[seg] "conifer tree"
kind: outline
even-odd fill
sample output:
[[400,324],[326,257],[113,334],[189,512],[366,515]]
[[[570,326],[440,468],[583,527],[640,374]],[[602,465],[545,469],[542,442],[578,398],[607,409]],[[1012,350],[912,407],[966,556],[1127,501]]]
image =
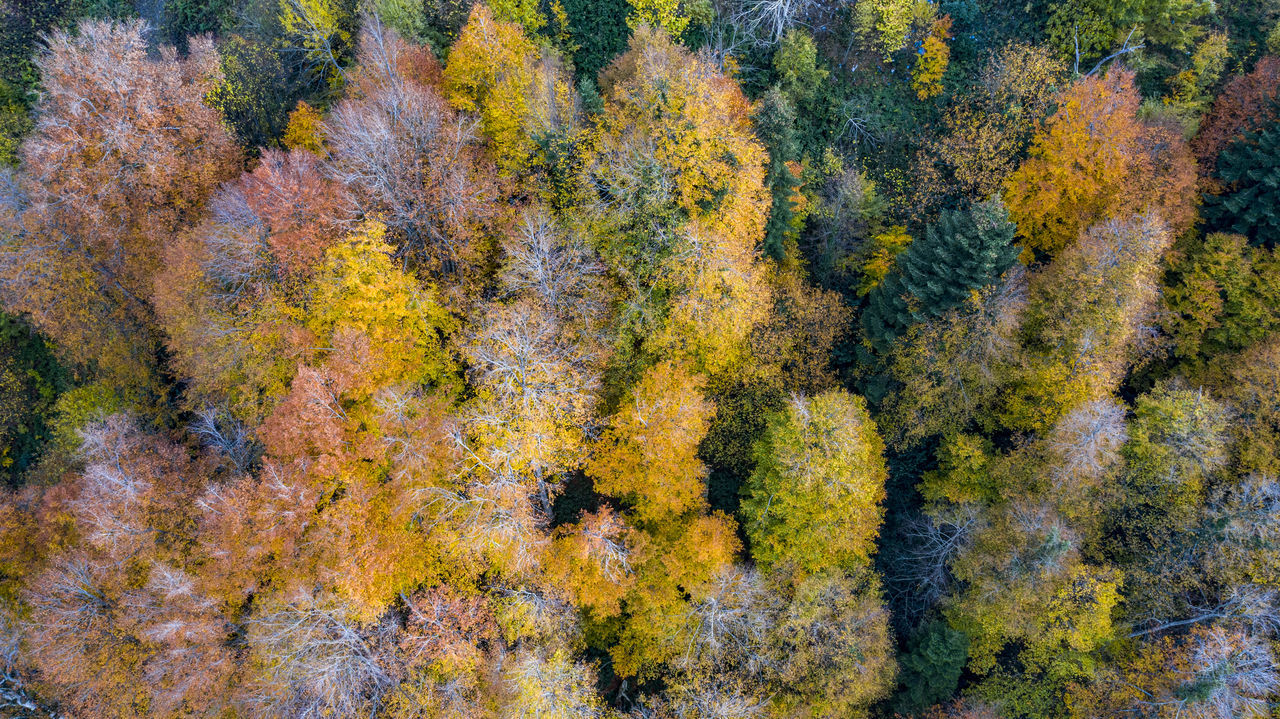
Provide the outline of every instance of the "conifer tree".
[[916,322],[935,317],[962,303],[971,291],[991,283],[1013,264],[1019,254],[1013,244],[1014,228],[1003,205],[997,199],[974,206],[969,212],[945,211],[937,222],[928,227],[924,238],[911,244],[899,257],[896,268],[869,296],[869,306],[863,316],[863,331],[872,345],[881,351]]
[[794,231],[795,211],[792,205],[798,180],[788,165],[794,162],[798,153],[795,127],[795,110],[789,99],[778,87],[773,87],[764,95],[755,116],[757,132],[768,148],[770,156],[766,179],[772,196],[772,205],[763,243],[764,254],[775,259],[784,257],[786,236]]
[[1210,220],[1225,230],[1248,236],[1253,244],[1274,247],[1280,240],[1280,122],[1274,122],[1256,133],[1251,133],[1227,148],[1218,159],[1218,176],[1229,188],[1225,194],[1207,199],[1205,213]]

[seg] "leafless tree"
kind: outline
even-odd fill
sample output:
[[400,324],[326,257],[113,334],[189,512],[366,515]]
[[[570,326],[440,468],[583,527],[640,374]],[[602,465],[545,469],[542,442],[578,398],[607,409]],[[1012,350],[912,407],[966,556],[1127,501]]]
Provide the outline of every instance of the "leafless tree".
[[506,289],[513,294],[529,293],[536,296],[559,316],[578,320],[585,325],[594,324],[604,307],[598,291],[599,279],[604,274],[604,268],[585,241],[577,233],[561,229],[545,210],[538,208],[526,212],[517,228],[504,242],[506,261],[501,277]]
[[476,133],[477,121],[458,116],[434,90],[405,78],[399,65],[406,50],[393,31],[383,30],[368,36],[361,65],[368,68],[361,95],[338,104],[325,124],[331,156],[330,171],[342,185],[351,188],[362,213],[379,213],[398,241],[397,256],[423,264],[429,271],[449,277],[477,259],[479,231],[493,212],[495,192],[493,173],[482,166]]
[[905,598],[897,605],[920,616],[943,598],[951,582],[949,567],[951,559],[968,547],[976,532],[983,524],[978,508],[966,504],[957,506],[936,516],[921,514],[907,520],[899,531],[903,546],[892,562],[886,578],[890,591]]
[[1260,719],[1269,715],[1269,699],[1280,687],[1280,678],[1274,658],[1266,641],[1258,637],[1215,627],[1188,638],[1188,670],[1180,672],[1186,679],[1175,696],[1158,697],[1138,702],[1144,706],[1172,710],[1174,716],[1196,719]]
[[85,426],[80,432],[82,442],[81,453],[86,460],[82,489],[74,504],[91,543],[109,550],[117,556],[126,556],[137,549],[143,537],[151,531],[138,511],[154,485],[150,473],[133,461],[131,446],[139,441],[139,432],[133,419],[124,414],[115,414]]
[[1254,473],[1242,480],[1235,486],[1219,490],[1211,500],[1208,510],[1209,515],[1222,523],[1222,536],[1224,544],[1236,549],[1243,547],[1254,548],[1274,548],[1280,546],[1280,482],[1268,474]]
[[[248,621],[248,637],[251,650],[262,667],[260,681],[250,691],[246,699],[251,705],[271,716],[301,718],[358,715],[368,703],[381,695],[393,681],[379,653],[380,638],[370,634],[347,620],[347,614],[336,600],[298,594],[287,602],[266,610]],[[379,625],[373,632],[386,628]]]
[[230,462],[237,472],[243,472],[249,469],[256,460],[261,450],[252,431],[236,418],[209,405],[206,405],[195,413],[194,421],[189,425],[189,430],[209,447],[213,449]]
[[203,244],[202,270],[211,283],[214,296],[226,303],[234,303],[244,296],[246,291],[256,285],[271,280],[269,249],[266,239],[268,229],[250,205],[242,189],[236,184],[228,184],[219,189],[210,200],[208,216],[195,235]]
[[142,676],[151,689],[153,705],[159,713],[179,712],[182,708],[206,707],[212,709],[226,705],[230,678],[234,670],[233,657],[225,640],[232,629],[219,610],[218,603],[198,589],[195,578],[168,564],[154,563],[147,586],[125,593],[120,600],[123,615],[134,633],[154,647],[142,666]]
[[505,664],[503,679],[511,699],[505,702],[500,711],[502,719],[537,719],[543,717],[579,717],[583,719],[602,719],[609,715],[596,695],[594,673],[584,664],[573,661],[566,652],[520,650]]
[[1254,584],[1245,584],[1231,588],[1225,596],[1211,606],[1191,606],[1191,616],[1171,621],[1148,621],[1146,627],[1132,631],[1128,636],[1137,637],[1166,632],[1191,625],[1215,622],[1223,625],[1242,626],[1259,635],[1275,635],[1280,629],[1280,593],[1273,589]]
[[781,610],[781,600],[758,572],[751,568],[728,566],[719,571],[699,598],[689,604],[683,632],[684,651],[680,661],[684,670],[693,673],[708,673],[735,672],[756,675],[769,658],[763,649],[769,628]]
[[1049,447],[1057,460],[1051,470],[1055,484],[1060,487],[1067,483],[1080,480],[1096,481],[1112,468],[1119,457],[1119,451],[1128,438],[1125,421],[1126,407],[1112,399],[1106,398],[1088,402],[1068,412],[1054,427],[1047,438]]
[[701,675],[693,681],[669,689],[663,711],[656,716],[674,719],[751,719],[768,716],[770,695],[741,685],[733,677],[712,673],[707,675]]
[[583,548],[589,558],[599,565],[602,576],[609,581],[618,581],[632,573],[631,558],[631,549],[627,546],[626,537],[627,525],[619,515],[606,506],[584,517],[577,533],[584,539]]
[[741,0],[737,3],[731,22],[766,46],[778,43],[789,29],[801,23],[810,9],[816,4],[814,0]]
[[114,617],[116,602],[107,589],[104,569],[84,555],[78,554],[65,558],[34,578],[23,597],[31,608],[31,616],[23,628],[31,658],[44,677],[57,681],[63,697],[81,705],[93,701],[96,689],[91,663],[94,654],[105,646],[109,650],[116,637]]

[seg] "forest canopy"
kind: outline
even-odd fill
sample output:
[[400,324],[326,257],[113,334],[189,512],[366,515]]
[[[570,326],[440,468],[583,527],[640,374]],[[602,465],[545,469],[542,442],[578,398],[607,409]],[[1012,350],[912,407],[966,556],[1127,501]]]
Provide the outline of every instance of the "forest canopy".
[[1280,1],[667,0],[12,0],[0,5],[0,716],[17,718],[716,719],[1264,719],[1280,712],[1280,87]]

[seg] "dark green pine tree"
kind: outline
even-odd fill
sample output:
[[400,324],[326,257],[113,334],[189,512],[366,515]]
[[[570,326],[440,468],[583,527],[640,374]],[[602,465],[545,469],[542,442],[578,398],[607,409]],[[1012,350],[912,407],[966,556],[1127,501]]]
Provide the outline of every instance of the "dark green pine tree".
[[924,711],[930,706],[947,700],[955,693],[968,656],[969,646],[968,636],[949,627],[945,622],[935,620],[911,639],[908,652],[900,656],[899,690],[893,702],[895,710],[905,715],[912,715]]
[[794,218],[792,197],[797,180],[785,163],[796,159],[797,151],[794,125],[796,117],[794,109],[787,96],[775,85],[762,98],[755,116],[757,133],[768,149],[770,158],[766,178],[772,197],[772,204],[763,244],[763,253],[774,259],[781,259],[785,252],[785,240]]
[[1228,190],[1223,195],[1206,197],[1204,214],[1213,226],[1223,230],[1247,236],[1252,244],[1274,247],[1280,242],[1280,120],[1251,133],[1224,149],[1218,159],[1217,174]]
[[1015,227],[999,199],[973,206],[969,211],[944,211],[938,220],[927,228],[924,238],[914,242],[899,256],[895,269],[870,293],[868,305],[862,316],[863,333],[877,350],[883,352],[914,323],[933,318],[962,303],[972,291],[991,283],[1016,261],[1019,252],[1013,243]]

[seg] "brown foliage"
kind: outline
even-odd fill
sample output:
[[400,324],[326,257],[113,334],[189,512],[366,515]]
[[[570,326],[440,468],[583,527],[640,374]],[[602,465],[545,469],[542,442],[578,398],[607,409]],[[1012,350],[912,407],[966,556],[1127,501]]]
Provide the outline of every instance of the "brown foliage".
[[79,717],[137,716],[141,706],[160,716],[184,709],[198,713],[219,708],[226,699],[233,667],[226,639],[229,630],[215,600],[205,592],[200,581],[182,568],[197,562],[191,499],[209,466],[191,461],[185,449],[138,429],[128,417],[115,415],[83,431],[86,467],[67,506],[78,527],[79,547],[64,549],[57,561],[33,579],[23,596],[33,610],[27,631],[34,664],[58,689],[58,695],[77,709]]
[[327,179],[317,157],[308,152],[293,151],[286,154],[268,149],[252,173],[243,176],[238,184],[246,205],[253,213],[275,260],[287,274],[305,273],[318,261],[327,247],[338,239],[345,212],[343,191],[341,186]]
[[1212,109],[1205,118],[1197,135],[1192,142],[1192,148],[1204,175],[1212,171],[1218,155],[1225,147],[1248,131],[1259,128],[1280,114],[1280,106],[1275,102],[1280,94],[1280,57],[1268,56],[1259,60],[1251,73],[1236,77],[1227,83],[1215,101]]
[[192,39],[189,56],[179,59],[174,48],[161,47],[155,59],[148,57],[143,22],[117,24],[85,21],[75,35],[56,30],[49,39],[49,50],[38,58],[44,91],[37,109],[36,130],[21,149],[25,168],[24,194],[8,207],[11,238],[1,265],[5,303],[14,310],[30,312],[38,327],[57,340],[64,354],[76,362],[96,362],[122,386],[144,383],[150,359],[149,305],[152,278],[159,267],[165,245],[181,226],[197,217],[212,189],[236,169],[239,154],[215,111],[203,103],[204,95],[218,78],[218,59],[210,38]]

